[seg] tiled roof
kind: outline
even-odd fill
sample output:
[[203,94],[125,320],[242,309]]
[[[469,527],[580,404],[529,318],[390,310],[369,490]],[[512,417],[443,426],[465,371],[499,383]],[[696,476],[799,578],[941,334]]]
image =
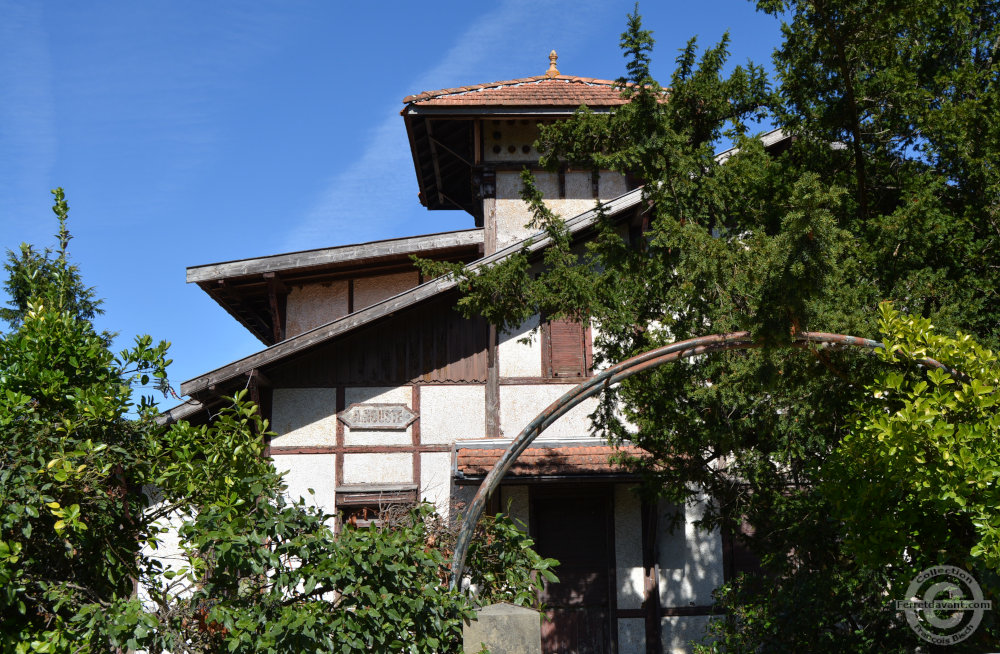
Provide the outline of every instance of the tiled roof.
[[584,103],[589,107],[606,107],[622,105],[628,102],[621,97],[621,91],[613,81],[566,75],[546,76],[546,75],[425,92],[404,98],[403,103],[424,106],[549,106],[577,107]]
[[[617,448],[605,445],[599,446],[578,446],[529,448],[524,451],[508,472],[509,476],[607,474],[629,472],[624,467],[609,462],[609,458],[618,451],[634,456],[645,456],[644,450],[634,446],[628,446]],[[505,449],[463,448],[457,445],[457,471],[461,477],[485,477],[504,453]]]

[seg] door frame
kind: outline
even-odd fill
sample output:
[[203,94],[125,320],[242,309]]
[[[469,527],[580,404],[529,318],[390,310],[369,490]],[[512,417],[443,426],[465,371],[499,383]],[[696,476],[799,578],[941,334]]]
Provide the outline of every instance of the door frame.
[[[615,485],[611,483],[577,482],[567,482],[551,482],[528,485],[529,519],[529,535],[534,539],[538,532],[538,512],[536,508],[536,500],[541,499],[591,499],[596,502],[604,502],[607,508],[605,529],[608,557],[608,586],[607,590],[608,612],[609,653],[618,654],[617,582],[617,557],[615,547]],[[559,571],[557,566],[555,572],[557,576]]]

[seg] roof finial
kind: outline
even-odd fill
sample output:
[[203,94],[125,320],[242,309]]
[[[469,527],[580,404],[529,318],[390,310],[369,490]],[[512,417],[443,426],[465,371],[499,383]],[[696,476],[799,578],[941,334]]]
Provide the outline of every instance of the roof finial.
[[558,56],[555,50],[552,50],[549,55],[550,64],[548,69],[545,74],[548,77],[554,77],[560,75],[559,71],[556,66]]

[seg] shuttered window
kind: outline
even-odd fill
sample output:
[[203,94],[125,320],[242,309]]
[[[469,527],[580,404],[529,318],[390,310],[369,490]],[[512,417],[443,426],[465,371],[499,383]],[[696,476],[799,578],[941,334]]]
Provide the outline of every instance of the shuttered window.
[[359,527],[382,527],[386,520],[401,517],[416,503],[417,492],[415,488],[403,487],[384,487],[344,486],[336,488],[336,505],[339,516],[338,527],[349,523]]
[[558,319],[545,322],[543,334],[543,368],[546,376],[555,378],[576,377],[584,377],[589,375],[590,361],[589,330],[580,323],[572,320]]

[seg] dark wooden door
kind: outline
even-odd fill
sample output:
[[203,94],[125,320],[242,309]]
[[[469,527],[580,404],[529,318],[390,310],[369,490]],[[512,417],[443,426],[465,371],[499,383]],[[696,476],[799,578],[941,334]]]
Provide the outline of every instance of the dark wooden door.
[[547,585],[542,594],[549,619],[542,624],[542,651],[548,654],[608,654],[612,653],[611,612],[611,572],[613,563],[610,528],[612,507],[609,494],[589,494],[585,496],[537,496],[533,493],[531,513],[537,549],[542,556],[555,558],[561,562],[556,571],[561,582]]

